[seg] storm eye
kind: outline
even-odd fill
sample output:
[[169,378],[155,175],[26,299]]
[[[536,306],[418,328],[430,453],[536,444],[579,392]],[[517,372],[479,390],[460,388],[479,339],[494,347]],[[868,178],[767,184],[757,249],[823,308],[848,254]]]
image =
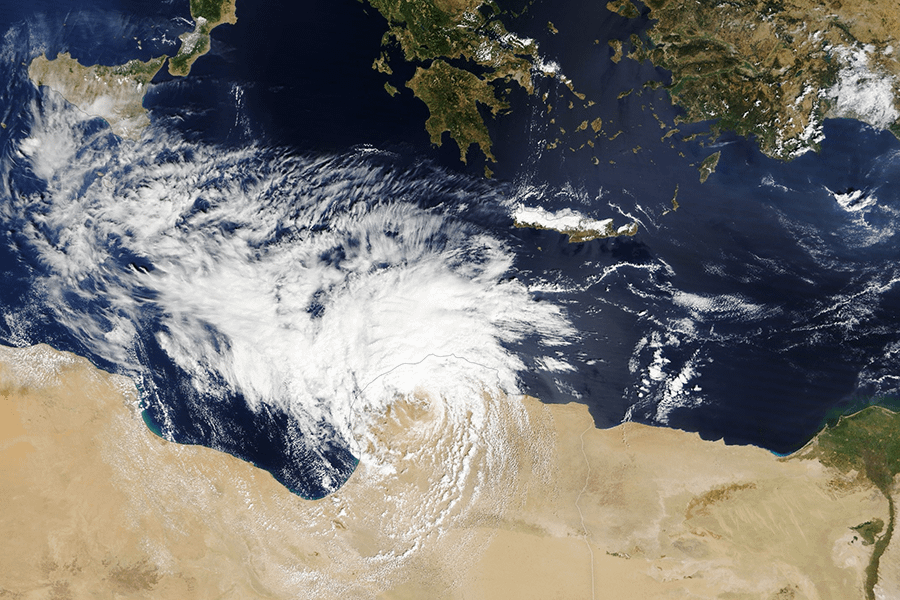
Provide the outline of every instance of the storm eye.
[[306,308],[306,313],[309,314],[312,319],[317,319],[322,317],[326,309],[324,304],[325,296],[325,290],[319,290],[313,294],[312,298]]
[[192,212],[207,212],[211,207],[211,203],[207,199],[203,198],[198,198],[194,203],[192,207]]
[[319,258],[322,263],[332,267],[339,268],[341,264],[346,258],[346,250],[341,246],[336,246],[320,254]]

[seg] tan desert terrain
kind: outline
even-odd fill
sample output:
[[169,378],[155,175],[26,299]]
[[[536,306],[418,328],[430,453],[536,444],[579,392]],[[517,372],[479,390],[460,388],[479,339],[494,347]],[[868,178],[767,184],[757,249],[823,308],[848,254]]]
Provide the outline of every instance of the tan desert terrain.
[[[129,380],[100,371],[81,358],[39,346],[0,350],[0,598],[24,599],[133,598],[393,598],[612,598],[864,599],[865,570],[873,548],[853,527],[889,516],[886,496],[860,478],[825,467],[817,459],[779,459],[765,450],[704,441],[694,434],[628,423],[608,430],[596,430],[584,405],[547,406],[532,398],[506,398],[509,403],[524,403],[529,434],[507,440],[512,479],[461,489],[457,498],[442,498],[442,510],[428,511],[430,482],[440,476],[438,461],[429,462],[422,446],[436,402],[399,401],[383,416],[380,441],[408,462],[389,477],[373,476],[379,465],[362,464],[342,489],[321,501],[304,500],[288,492],[267,473],[233,457],[207,448],[168,443],[150,432],[140,417],[136,390]],[[884,578],[877,591],[887,594],[898,578],[896,541],[882,556]],[[433,444],[452,444],[436,435]]]

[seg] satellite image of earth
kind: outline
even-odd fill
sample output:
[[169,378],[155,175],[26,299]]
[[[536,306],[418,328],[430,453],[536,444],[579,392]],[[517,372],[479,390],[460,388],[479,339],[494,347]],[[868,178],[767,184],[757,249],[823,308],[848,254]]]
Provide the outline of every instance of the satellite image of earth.
[[335,0],[293,3],[280,0],[39,0],[1,5],[0,32],[0,599],[347,599],[900,599],[900,536],[893,537],[900,486],[900,244],[900,9],[894,0],[610,0]]

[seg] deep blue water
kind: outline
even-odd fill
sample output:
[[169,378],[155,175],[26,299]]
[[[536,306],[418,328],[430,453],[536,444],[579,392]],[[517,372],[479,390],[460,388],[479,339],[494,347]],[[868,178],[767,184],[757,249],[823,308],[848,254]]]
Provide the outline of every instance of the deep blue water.
[[[557,82],[543,81],[540,88],[558,97],[555,129],[528,98],[514,93],[514,112],[491,123],[499,159],[495,183],[476,179],[483,163],[459,164],[452,143],[433,150],[423,129],[428,110],[406,90],[393,100],[383,91],[384,78],[371,69],[385,25],[381,17],[354,0],[330,0],[297,6],[283,2],[238,3],[238,24],[215,29],[211,54],[198,60],[189,78],[179,80],[161,72],[145,101],[157,127],[178,132],[188,140],[235,149],[254,144],[302,153],[344,152],[363,143],[393,152],[386,170],[414,181],[434,179],[437,192],[402,191],[429,208],[460,203],[459,218],[483,228],[516,251],[512,276],[533,288],[534,301],[560,304],[580,334],[557,353],[577,370],[554,373],[538,367],[540,340],[529,338],[509,346],[530,367],[520,374],[524,390],[548,402],[586,403],[599,426],[611,426],[627,418],[700,432],[704,437],[788,452],[802,446],[834,410],[897,397],[900,384],[900,302],[897,221],[900,211],[900,142],[891,135],[852,121],[826,121],[823,149],[785,164],[765,158],[750,141],[727,135],[719,140],[682,141],[706,125],[681,126],[682,133],[665,142],[655,116],[670,124],[678,113],[662,91],[639,90],[645,81],[667,77],[649,64],[611,63],[606,39],[642,30],[646,21],[626,21],[598,5],[585,11],[574,5],[536,4],[509,28],[536,38],[595,105],[580,103]],[[21,234],[37,212],[21,220],[4,209],[3,243],[0,247],[0,342],[16,345],[43,342],[90,357],[99,366],[136,377],[149,417],[171,439],[219,448],[260,465],[301,496],[320,497],[333,488],[320,483],[323,468],[339,483],[356,467],[347,445],[323,423],[321,457],[312,458],[293,417],[273,407],[251,411],[241,394],[227,390],[213,402],[190,386],[190,376],[167,355],[153,335],[162,326],[149,295],[133,360],[145,367],[140,372],[98,353],[62,324],[31,285],[47,268]],[[175,51],[177,35],[189,29],[187,3],[165,2],[2,3],[2,26],[18,55],[1,66],[9,85],[0,92],[0,110],[8,127],[0,132],[4,161],[17,162],[14,145],[32,126],[25,106],[41,96],[25,79],[21,62],[39,53],[68,51],[84,62],[113,63]],[[637,219],[642,226],[636,237],[571,244],[554,232],[512,229],[510,217],[489,198],[521,194],[536,189],[527,201],[551,210],[574,208],[598,218],[615,217],[618,224]],[[560,125],[571,132],[583,119],[603,118],[606,137],[574,153],[567,148],[588,138],[575,136],[555,151],[539,151]],[[18,166],[8,170],[6,199],[43,194],[44,185]],[[842,208],[832,195],[855,190],[878,201],[855,212]],[[716,173],[701,186],[695,164],[716,150],[723,153]],[[156,266],[123,250],[118,267],[151,270]],[[391,81],[400,84],[412,71],[400,66]],[[550,36],[544,24],[551,19],[562,33]],[[97,288],[96,311],[104,310],[103,290]],[[667,213],[677,186],[679,209]]]

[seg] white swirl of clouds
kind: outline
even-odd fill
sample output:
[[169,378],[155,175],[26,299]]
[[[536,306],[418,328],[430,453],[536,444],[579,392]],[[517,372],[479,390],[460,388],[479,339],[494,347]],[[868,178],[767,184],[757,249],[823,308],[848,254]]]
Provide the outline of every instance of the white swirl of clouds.
[[37,285],[59,320],[96,354],[128,368],[148,368],[134,364],[134,346],[147,331],[148,314],[159,323],[152,334],[171,359],[185,371],[196,391],[211,400],[224,390],[241,393],[255,410],[266,404],[292,414],[309,440],[323,435],[322,423],[330,425],[363,463],[389,473],[394,469],[372,429],[395,400],[415,398],[431,407],[440,424],[433,427],[457,441],[443,496],[453,496],[473,476],[471,460],[500,461],[504,450],[491,415],[495,404],[518,393],[517,374],[526,365],[507,345],[535,335],[548,347],[568,343],[575,333],[558,306],[533,301],[527,288],[511,277],[513,252],[495,235],[456,214],[467,206],[502,205],[503,198],[480,197],[491,188],[454,186],[449,175],[423,168],[413,175],[396,175],[389,159],[369,151],[340,157],[303,158],[256,147],[232,150],[189,143],[156,130],[139,143],[121,142],[49,91],[32,107],[33,127],[19,143],[19,161],[47,185],[44,193],[18,194],[4,212],[23,223],[23,233],[47,270]]

